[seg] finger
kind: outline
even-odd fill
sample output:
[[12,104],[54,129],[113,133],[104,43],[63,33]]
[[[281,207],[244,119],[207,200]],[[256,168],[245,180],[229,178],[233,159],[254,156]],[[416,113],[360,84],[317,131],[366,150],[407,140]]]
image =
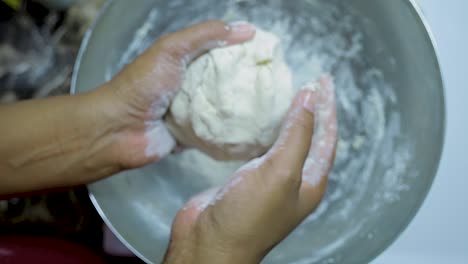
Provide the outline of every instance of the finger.
[[314,128],[314,117],[313,113],[314,101],[318,98],[314,91],[302,90],[295,98],[286,118],[279,136],[276,142],[266,155],[265,158],[270,166],[266,174],[279,175],[286,180],[291,180],[299,185],[301,181],[301,173],[311,144],[311,140]]
[[202,212],[209,206],[215,195],[219,189],[213,188],[199,194],[190,199],[181,210],[179,210],[176,216],[172,225],[171,232],[171,239],[178,239],[185,236],[191,229],[193,225],[199,217]]
[[216,195],[220,190],[220,188],[213,188],[202,192],[191,198],[189,202],[187,203],[183,209],[185,211],[189,211],[193,213],[194,215],[198,215],[211,205],[214,205],[214,202]]
[[327,177],[332,167],[336,150],[337,136],[337,122],[335,96],[334,88],[332,80],[329,76],[323,76],[320,81],[319,96],[315,106],[314,115],[315,113],[315,132],[312,139],[310,151],[305,163],[301,187],[299,197],[299,206],[301,215],[304,217],[311,213],[317,207],[325,192],[327,181]]
[[235,22],[228,24],[221,21],[208,21],[188,27],[182,30],[168,35],[162,38],[159,42],[163,49],[170,51],[177,60],[182,60],[188,63],[194,58],[211,49],[222,47],[229,45],[238,44],[249,40],[253,38],[256,31],[255,26],[247,22]]

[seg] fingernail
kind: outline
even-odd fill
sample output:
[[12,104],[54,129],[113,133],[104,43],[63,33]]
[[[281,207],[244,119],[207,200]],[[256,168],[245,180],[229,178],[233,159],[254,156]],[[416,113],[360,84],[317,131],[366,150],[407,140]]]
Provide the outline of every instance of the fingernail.
[[302,89],[305,90],[316,91],[320,89],[321,87],[319,86],[321,85],[316,82],[309,82],[305,84]]
[[314,99],[314,92],[312,91],[307,91],[305,95],[304,94],[303,106],[305,109],[311,113],[314,113],[315,111],[315,105],[316,103]]
[[227,29],[235,33],[250,33],[255,31],[256,29],[254,25],[246,21],[235,21],[237,22],[232,22],[227,25]]

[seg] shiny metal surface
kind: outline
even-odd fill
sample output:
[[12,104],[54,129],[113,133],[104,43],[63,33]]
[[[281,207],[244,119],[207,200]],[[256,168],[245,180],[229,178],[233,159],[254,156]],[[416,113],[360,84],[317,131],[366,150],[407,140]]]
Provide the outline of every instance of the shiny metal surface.
[[[437,58],[430,34],[412,1],[403,0],[385,1],[364,0],[330,1],[351,6],[363,21],[362,25],[364,44],[363,58],[372,66],[380,69],[388,82],[394,89],[400,121],[400,130],[411,143],[411,155],[409,165],[401,168],[401,185],[406,187],[391,203],[379,204],[379,210],[372,214],[366,209],[372,206],[371,201],[375,191],[383,182],[387,167],[377,162],[363,196],[340,227],[333,225],[333,221],[328,216],[339,209],[329,208],[327,213],[305,227],[302,236],[296,235],[280,246],[266,259],[265,263],[367,263],[387,247],[407,225],[415,215],[429,190],[436,172],[443,143],[445,110],[442,79]],[[187,198],[208,186],[201,172],[187,171],[172,158],[167,161],[141,169],[123,173],[105,181],[90,186],[91,198],[104,220],[124,243],[136,254],[146,261],[158,263],[165,252],[171,219]],[[77,63],[72,85],[72,93],[86,91],[106,81],[115,71],[109,72],[109,68],[120,61],[122,55],[152,10],[157,10],[155,20],[166,30],[179,18],[166,11],[172,7],[165,1],[142,0],[138,1],[114,0],[109,1],[92,30],[84,42]],[[321,1],[307,0],[286,1],[272,0],[281,5],[294,16],[294,10],[316,8]],[[188,11],[199,14],[211,4],[221,11],[225,7],[217,1],[206,1]],[[377,146],[378,153],[374,155],[383,159],[388,155],[382,147]],[[342,233],[348,236],[342,244],[337,238]],[[199,178],[199,182],[187,181],[188,177]],[[161,32],[156,31],[151,33],[155,39]],[[240,4],[251,1],[233,1]],[[399,161],[391,156],[390,161]],[[330,207],[342,205],[338,202]],[[403,144],[397,140],[394,145]],[[346,202],[346,196],[339,200]],[[396,150],[393,155],[400,155]]]

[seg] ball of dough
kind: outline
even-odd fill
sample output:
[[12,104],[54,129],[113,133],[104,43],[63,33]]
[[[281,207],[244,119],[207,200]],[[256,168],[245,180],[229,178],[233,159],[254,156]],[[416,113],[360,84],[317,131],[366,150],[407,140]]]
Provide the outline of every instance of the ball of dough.
[[182,145],[199,149],[218,160],[245,160],[257,157],[267,151],[276,139],[283,119],[296,92],[293,88],[291,72],[284,60],[279,38],[272,34],[258,29],[256,35],[250,42],[242,44],[213,50],[200,57],[190,64],[188,68],[180,90],[172,102],[166,121],[172,133]]

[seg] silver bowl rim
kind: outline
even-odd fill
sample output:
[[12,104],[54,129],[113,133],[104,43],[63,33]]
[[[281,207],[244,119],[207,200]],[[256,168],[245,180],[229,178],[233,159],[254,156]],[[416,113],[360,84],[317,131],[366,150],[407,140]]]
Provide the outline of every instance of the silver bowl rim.
[[[369,253],[369,258],[368,263],[374,260],[393,244],[406,229],[422,207],[432,187],[434,181],[438,172],[439,167],[445,144],[446,130],[446,112],[445,85],[444,76],[441,68],[439,50],[437,42],[432,30],[417,0],[406,0],[409,4],[411,11],[415,13],[415,18],[417,22],[421,23],[425,31],[430,44],[432,45],[433,55],[435,59],[436,66],[440,74],[441,94],[440,100],[442,121],[440,130],[441,138],[441,143],[438,147],[435,168],[431,179],[428,184],[428,187],[423,194],[419,196],[416,207],[409,214],[397,232],[386,240],[379,249]],[[73,95],[77,93],[76,86],[78,74],[83,57],[87,49],[94,31],[109,8],[115,0],[106,0],[93,23],[86,33],[82,41],[80,48],[78,52],[71,79],[70,94]],[[134,254],[146,263],[154,263],[144,256],[125,239],[114,226],[111,221],[107,217],[93,193],[88,189],[90,198],[95,208],[107,226],[120,241],[124,245]]]

